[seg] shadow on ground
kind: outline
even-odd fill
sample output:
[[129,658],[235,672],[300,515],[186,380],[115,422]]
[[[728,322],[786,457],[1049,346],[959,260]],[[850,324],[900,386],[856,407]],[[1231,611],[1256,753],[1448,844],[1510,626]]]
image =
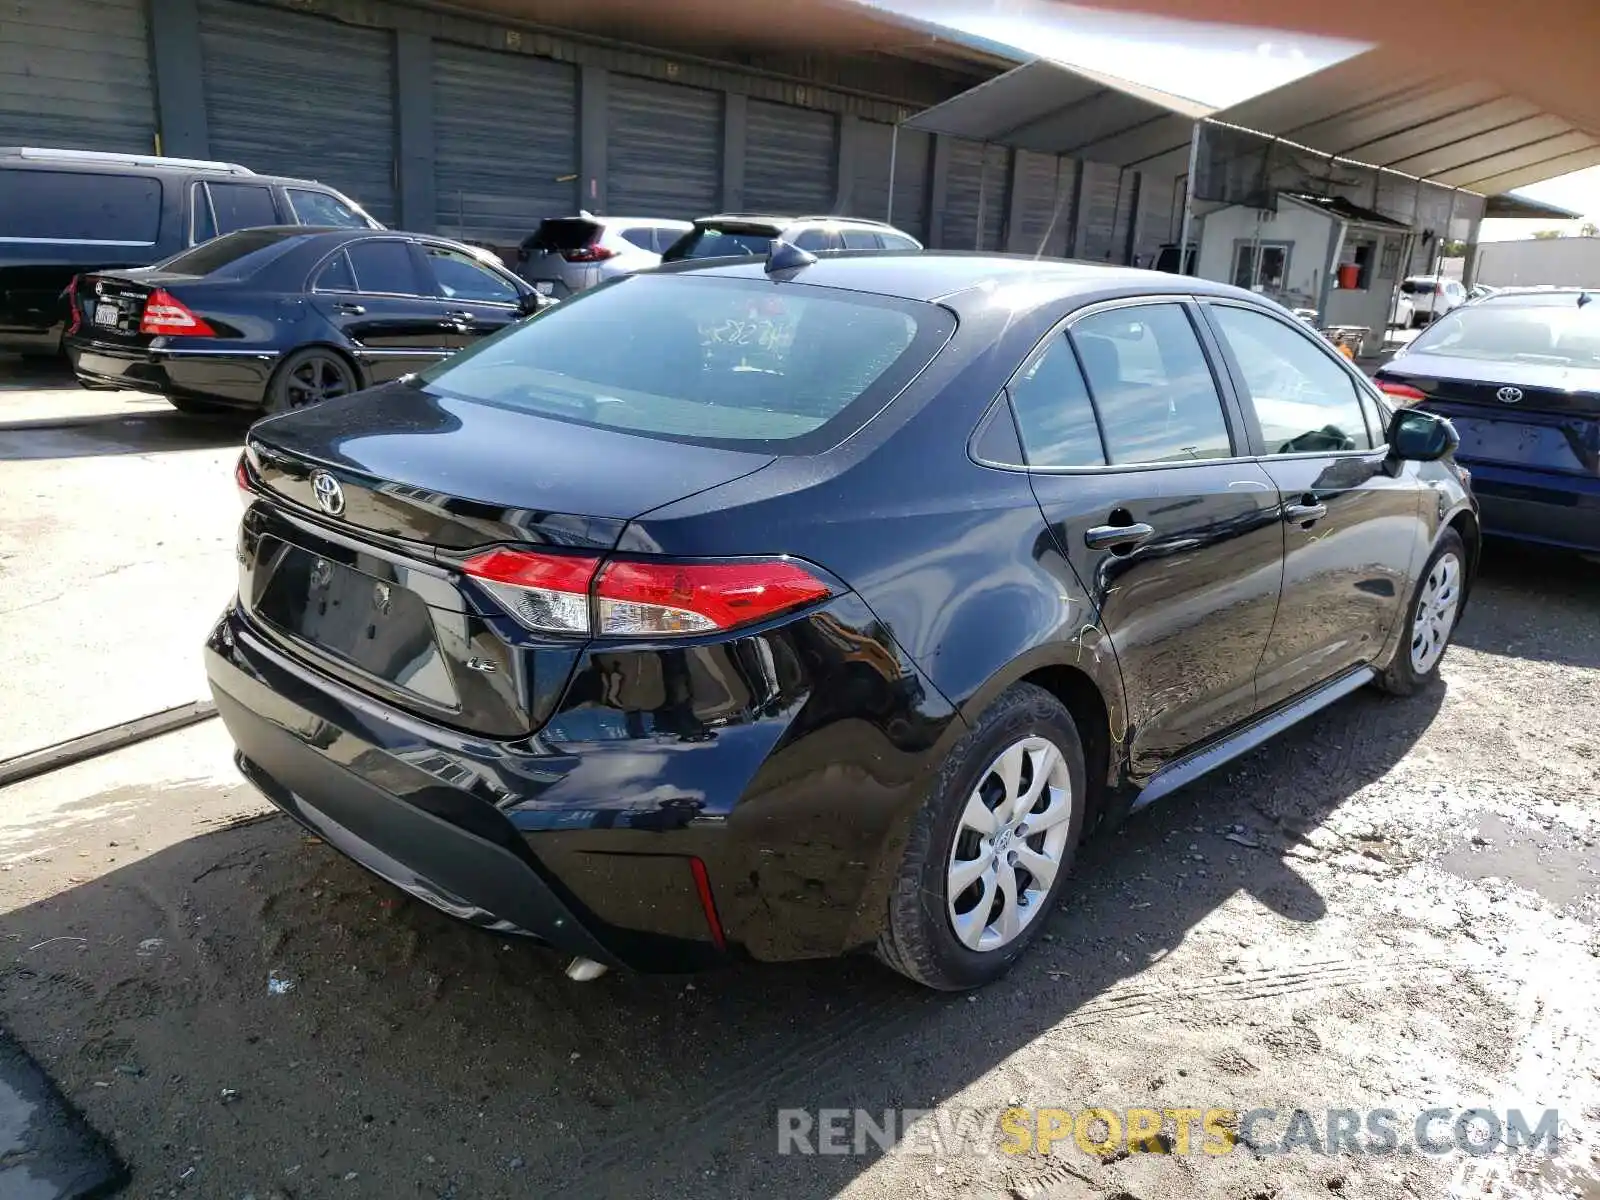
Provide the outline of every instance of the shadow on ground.
[[[189,840],[5,918],[17,951],[0,973],[0,1014],[130,1160],[140,1195],[185,1179],[183,1194],[300,1196],[346,1185],[345,1195],[494,1196],[770,1195],[802,1200],[832,1196],[877,1158],[778,1156],[775,1111],[782,1108],[933,1108],[1052,1030],[1109,1022],[1159,1022],[1160,997],[1130,979],[1241,890],[1295,922],[1320,920],[1325,903],[1282,854],[1358,789],[1398,763],[1436,716],[1445,692],[1439,685],[1404,702],[1362,692],[1086,849],[1064,905],[1012,976],[975,997],[926,994],[866,959],[741,968],[690,978],[611,975],[592,985],[568,983],[554,955],[460,926],[376,881],[279,817]],[[1216,979],[1200,979],[1224,1007],[1260,982],[1217,966]],[[1260,848],[1224,839],[1237,822]]]
[[84,417],[39,417],[0,422],[0,461],[32,461],[146,454],[241,445],[251,419],[250,415],[190,416],[167,407],[155,410],[100,414]]
[[1600,636],[1594,629],[1595,615],[1600,612],[1600,564],[1572,553],[1539,549],[1491,539],[1485,543],[1482,567],[1454,642],[1488,654],[1600,669]]

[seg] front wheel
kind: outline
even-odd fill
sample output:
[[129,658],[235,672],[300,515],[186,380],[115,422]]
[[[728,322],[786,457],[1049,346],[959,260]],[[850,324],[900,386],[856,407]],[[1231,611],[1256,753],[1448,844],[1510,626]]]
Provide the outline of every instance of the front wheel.
[[1030,684],[1016,684],[1001,695],[949,755],[913,824],[901,868],[891,892],[886,927],[877,945],[877,956],[893,969],[931,988],[954,991],[978,987],[1003,975],[1041,931],[1072,866],[1086,811],[1086,770],[1081,738],[1070,714],[1051,693]]
[[298,350],[284,359],[274,374],[268,386],[264,410],[270,414],[278,414],[317,404],[359,390],[359,382],[353,366],[336,351],[317,347]]
[[1464,594],[1466,553],[1461,537],[1451,528],[1443,534],[1423,570],[1409,604],[1402,640],[1390,665],[1377,682],[1381,689],[1396,695],[1411,695],[1435,676],[1453,633]]

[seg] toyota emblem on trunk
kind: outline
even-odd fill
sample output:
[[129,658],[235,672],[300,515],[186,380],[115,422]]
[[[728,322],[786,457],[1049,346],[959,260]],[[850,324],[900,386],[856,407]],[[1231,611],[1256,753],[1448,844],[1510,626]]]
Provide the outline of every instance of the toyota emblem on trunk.
[[1497,399],[1503,403],[1512,404],[1520,402],[1524,395],[1522,389],[1514,386],[1506,386],[1500,388],[1496,393]]
[[319,507],[327,514],[333,516],[341,516],[345,507],[345,498],[340,484],[328,472],[319,470],[313,473],[311,481],[314,496]]

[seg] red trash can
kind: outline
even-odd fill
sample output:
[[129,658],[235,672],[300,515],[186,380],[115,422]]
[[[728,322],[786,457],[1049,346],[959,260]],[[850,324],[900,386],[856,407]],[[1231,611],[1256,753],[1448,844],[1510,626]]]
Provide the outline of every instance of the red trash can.
[[1338,269],[1337,280],[1339,289],[1354,289],[1359,285],[1360,267],[1357,263],[1341,264]]

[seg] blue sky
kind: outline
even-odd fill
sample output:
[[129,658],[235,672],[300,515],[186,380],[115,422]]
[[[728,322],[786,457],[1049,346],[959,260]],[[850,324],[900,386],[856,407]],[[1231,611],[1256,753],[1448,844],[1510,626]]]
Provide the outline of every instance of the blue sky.
[[[1078,8],[1051,0],[869,0],[878,7],[943,25],[1008,47],[1026,47],[1026,53],[1090,67],[1210,105],[1225,107],[1299,78],[1369,48],[1360,42],[1174,20],[1098,9]],[[1593,168],[1519,190],[1519,194],[1586,214],[1600,215],[1600,168]],[[1559,222],[1487,221],[1482,235],[1485,240],[1529,236],[1533,229],[1560,226]]]

